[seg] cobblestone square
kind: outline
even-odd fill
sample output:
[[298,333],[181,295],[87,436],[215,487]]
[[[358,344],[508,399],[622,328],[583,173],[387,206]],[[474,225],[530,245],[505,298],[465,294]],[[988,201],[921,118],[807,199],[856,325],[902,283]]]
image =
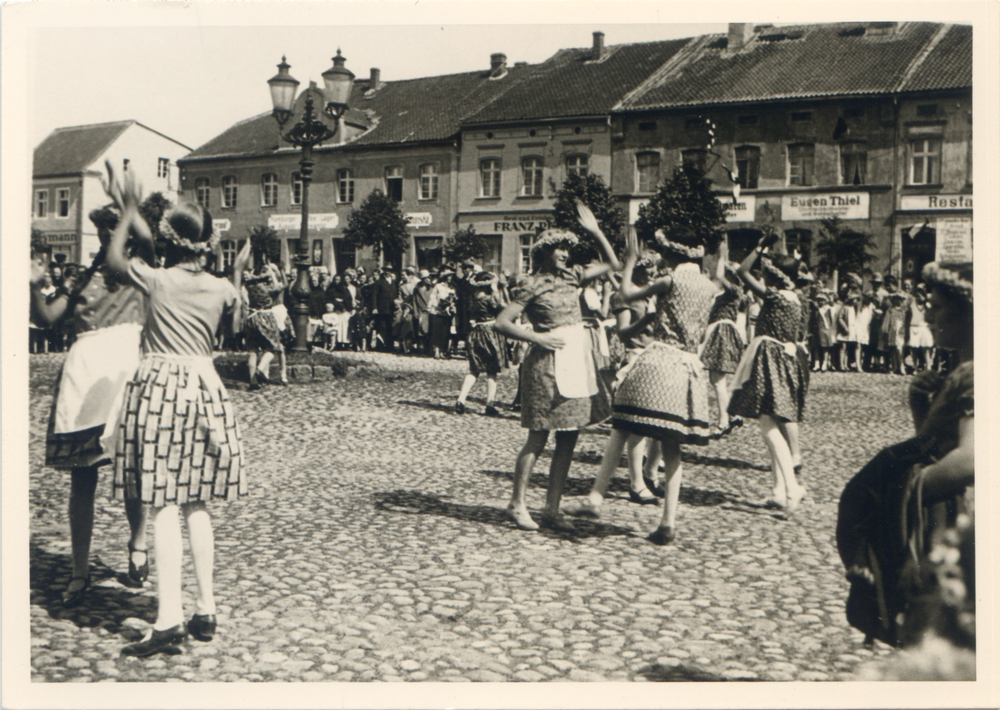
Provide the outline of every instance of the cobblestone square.
[[[515,457],[525,435],[513,413],[498,419],[482,416],[482,392],[474,390],[469,414],[454,414],[454,396],[467,367],[465,362],[369,354],[357,356],[382,366],[379,372],[252,393],[231,389],[242,424],[250,465],[251,495],[237,504],[212,504],[219,631],[211,644],[188,640],[183,654],[140,660],[120,656],[121,646],[142,634],[155,618],[155,559],[144,591],[125,587],[127,527],[121,504],[108,500],[111,476],[102,468],[91,565],[94,590],[79,608],[65,610],[58,599],[71,575],[67,519],[68,476],[43,466],[45,427],[61,355],[32,356],[30,390],[30,522],[31,676],[33,681],[488,681],[849,680],[862,663],[892,653],[882,645],[868,652],[843,617],[847,586],[833,541],[838,497],[845,481],[882,447],[909,436],[904,377],[850,373],[814,373],[802,431],[807,501],[793,519],[754,505],[770,488],[766,451],[753,422],[708,447],[685,447],[678,543],[661,549],[642,539],[656,525],[659,508],[629,503],[626,472],[619,468],[600,522],[579,522],[577,535],[518,531],[504,517]],[[566,496],[587,493],[606,441],[606,430],[595,428],[580,435]],[[543,500],[549,448],[533,476],[528,505],[537,514]],[[499,400],[509,401],[517,384],[513,372],[501,377]],[[195,584],[187,554],[184,581],[188,613]]]

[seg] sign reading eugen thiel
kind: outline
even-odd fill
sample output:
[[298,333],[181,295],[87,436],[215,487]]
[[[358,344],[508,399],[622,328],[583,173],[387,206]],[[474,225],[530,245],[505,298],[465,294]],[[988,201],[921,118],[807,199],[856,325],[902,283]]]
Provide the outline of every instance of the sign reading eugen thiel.
[[937,195],[910,195],[902,196],[900,205],[902,210],[927,211],[973,210],[973,196],[957,194],[939,194]]
[[782,221],[805,220],[816,220],[836,217],[844,220],[869,218],[869,194],[865,192],[834,192],[832,193],[808,193],[783,195],[781,199],[781,217]]

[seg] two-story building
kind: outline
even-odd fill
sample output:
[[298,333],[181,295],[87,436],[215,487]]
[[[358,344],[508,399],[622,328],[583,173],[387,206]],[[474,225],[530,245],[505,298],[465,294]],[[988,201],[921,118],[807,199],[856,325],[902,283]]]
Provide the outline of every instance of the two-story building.
[[[567,177],[573,173],[601,175],[610,185],[612,148],[610,110],[685,44],[683,40],[605,46],[603,32],[594,32],[592,47],[561,50],[545,62],[534,66],[498,99],[465,118],[462,124],[456,221],[459,229],[471,227],[486,238],[492,250],[487,262],[515,274],[530,271],[530,246],[537,232],[549,226],[556,194]],[[494,60],[503,63],[507,58],[501,55]]]
[[110,202],[102,186],[102,177],[106,177],[105,160],[117,170],[134,175],[147,193],[159,192],[174,203],[178,196],[177,160],[192,150],[183,144],[133,120],[124,121],[55,129],[35,150],[33,158],[32,228],[41,231],[53,253],[65,253],[69,262],[88,263],[100,248],[96,230],[89,218],[89,212]]
[[[797,248],[808,259],[821,232],[821,219],[840,217],[844,228],[873,235],[877,245],[875,268],[899,273],[903,266],[898,212],[918,195],[943,194],[940,175],[961,172],[962,188],[950,180],[948,190],[963,192],[972,132],[942,118],[957,110],[950,106],[928,122],[916,120],[917,106],[931,103],[924,98],[935,86],[964,95],[964,111],[971,109],[971,28],[925,23],[845,23],[774,28],[734,22],[726,35],[707,35],[693,39],[614,109],[613,191],[628,205],[630,219],[676,166],[689,161],[715,176],[721,199],[730,204],[727,227],[732,258],[740,258],[757,242],[760,224],[769,222],[784,231],[787,249]],[[950,146],[943,157],[937,143],[949,124]],[[916,223],[914,211],[906,229]]]

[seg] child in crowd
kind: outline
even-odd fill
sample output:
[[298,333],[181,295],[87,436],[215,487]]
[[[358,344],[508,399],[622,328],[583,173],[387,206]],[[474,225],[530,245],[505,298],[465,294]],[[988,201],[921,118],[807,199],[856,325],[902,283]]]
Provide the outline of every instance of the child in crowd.
[[456,405],[456,413],[465,414],[467,396],[481,373],[487,376],[487,396],[485,412],[487,416],[500,416],[495,404],[498,376],[508,365],[506,340],[494,328],[496,316],[503,310],[505,304],[497,285],[498,278],[490,272],[480,271],[471,278],[474,289],[469,302],[467,313],[473,325],[467,336],[466,351],[470,372],[465,376]]

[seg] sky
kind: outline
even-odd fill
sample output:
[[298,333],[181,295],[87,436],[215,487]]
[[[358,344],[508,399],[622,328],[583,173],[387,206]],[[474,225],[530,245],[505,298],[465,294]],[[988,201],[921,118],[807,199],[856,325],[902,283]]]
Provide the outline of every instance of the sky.
[[347,66],[359,79],[368,77],[372,67],[380,68],[383,81],[488,69],[491,52],[505,52],[509,64],[519,61],[541,62],[562,48],[591,46],[593,31],[604,31],[606,45],[660,40],[726,31],[727,24],[620,24],[592,22],[585,24],[535,25],[335,25],[283,27],[252,26],[134,27],[50,27],[33,29],[29,43],[28,122],[30,146],[34,149],[54,128],[133,119],[195,149],[237,122],[271,110],[271,101],[266,81],[277,73],[276,66],[285,55],[293,76],[305,87],[311,79],[322,85],[321,73],[330,67],[338,47],[347,59]]

